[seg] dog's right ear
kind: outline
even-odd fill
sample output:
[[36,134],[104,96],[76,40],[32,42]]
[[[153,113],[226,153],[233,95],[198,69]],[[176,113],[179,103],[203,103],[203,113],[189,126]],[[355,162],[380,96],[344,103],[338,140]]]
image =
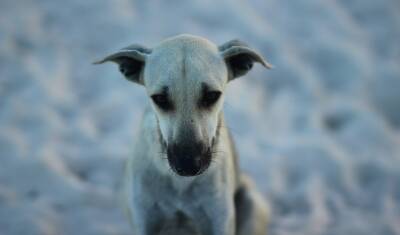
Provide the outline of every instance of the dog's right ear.
[[94,62],[94,64],[101,64],[109,61],[117,63],[119,67],[120,72],[125,76],[125,78],[136,83],[143,85],[144,81],[143,80],[143,70],[145,65],[146,59],[151,53],[152,50],[137,44],[132,45],[124,48],[119,51],[104,58],[98,61]]
[[222,45],[218,48],[222,57],[225,61],[228,68],[229,74],[229,80],[232,80],[238,77],[245,75],[249,71],[250,71],[253,66],[255,62],[259,63],[266,68],[271,69],[272,67],[257,51],[251,48],[245,43],[239,40],[235,39],[227,42]]

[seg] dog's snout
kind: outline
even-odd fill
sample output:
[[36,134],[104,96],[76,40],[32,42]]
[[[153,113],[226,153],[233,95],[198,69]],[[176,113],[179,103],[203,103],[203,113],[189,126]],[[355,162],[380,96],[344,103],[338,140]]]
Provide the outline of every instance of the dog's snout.
[[168,161],[171,167],[178,175],[185,176],[194,176],[202,173],[208,167],[211,160],[211,151],[201,142],[192,142],[194,143],[186,142],[181,143],[174,143],[168,146],[167,154],[168,156]]
[[171,153],[172,154],[177,156],[175,157],[183,158],[192,156],[199,155],[203,153],[205,149],[204,144],[200,142],[192,142],[194,143],[186,142],[182,142],[180,143],[173,143],[168,149]]

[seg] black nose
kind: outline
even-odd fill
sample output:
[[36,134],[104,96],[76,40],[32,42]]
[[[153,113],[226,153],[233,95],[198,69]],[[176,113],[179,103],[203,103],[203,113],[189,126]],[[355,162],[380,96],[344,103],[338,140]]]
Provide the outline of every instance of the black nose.
[[193,176],[201,174],[206,169],[207,169],[211,161],[211,151],[205,145],[200,142],[192,142],[194,143],[186,142],[180,143],[175,143],[169,146],[167,151],[168,159],[169,164],[174,171],[176,173],[181,176]]

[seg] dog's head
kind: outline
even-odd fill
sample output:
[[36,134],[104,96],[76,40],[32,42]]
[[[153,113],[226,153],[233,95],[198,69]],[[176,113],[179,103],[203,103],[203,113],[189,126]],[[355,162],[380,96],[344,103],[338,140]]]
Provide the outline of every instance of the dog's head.
[[169,165],[180,176],[194,176],[202,173],[210,164],[218,131],[219,119],[223,101],[226,84],[231,80],[247,73],[252,67],[255,61],[270,69],[270,65],[257,52],[238,40],[232,40],[218,47],[204,38],[187,35],[181,35],[166,40],[153,49],[149,49],[139,45],[133,45],[125,48],[96,63],[111,61],[119,64],[120,72],[129,80],[145,86],[158,121],[162,141],[167,153]]

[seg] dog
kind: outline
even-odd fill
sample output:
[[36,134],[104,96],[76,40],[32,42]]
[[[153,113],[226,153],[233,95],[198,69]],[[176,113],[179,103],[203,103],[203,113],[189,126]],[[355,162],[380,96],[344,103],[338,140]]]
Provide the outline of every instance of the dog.
[[144,86],[150,99],[150,103],[145,111],[132,157],[128,159],[124,181],[124,194],[127,212],[135,235],[172,234],[233,235],[265,235],[268,219],[267,206],[261,195],[247,177],[239,172],[235,147],[229,131],[226,127],[222,110],[226,85],[231,81],[246,74],[256,62],[267,68],[272,67],[260,54],[246,44],[238,40],[232,40],[218,47],[205,38],[185,34],[166,39],[152,49],[136,44],[124,48],[95,63],[99,64],[110,61],[119,65],[120,71],[128,80]]

